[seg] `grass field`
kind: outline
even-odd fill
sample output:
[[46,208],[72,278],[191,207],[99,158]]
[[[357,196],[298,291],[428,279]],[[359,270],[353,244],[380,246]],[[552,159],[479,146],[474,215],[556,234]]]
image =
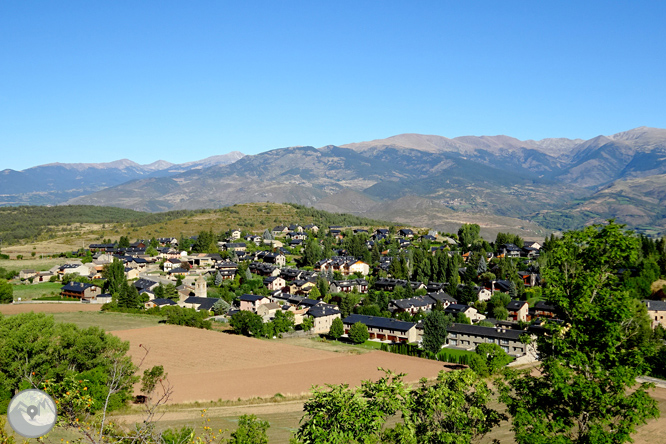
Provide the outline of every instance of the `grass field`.
[[128,330],[156,326],[162,318],[158,316],[108,312],[67,312],[63,313],[53,313],[55,322],[73,323],[82,328],[86,328],[92,326],[97,326],[107,331]]
[[59,293],[63,284],[59,282],[46,282],[38,284],[28,284],[14,285],[13,288],[14,301],[20,300],[24,301],[45,296],[50,296],[52,292]]
[[[10,259],[11,260],[4,259],[0,259],[0,267],[10,271],[19,271],[25,269],[32,269],[38,271],[46,271],[57,265],[64,263],[65,259],[61,258],[27,258],[22,260]],[[9,255],[9,248],[5,248],[5,249]]]

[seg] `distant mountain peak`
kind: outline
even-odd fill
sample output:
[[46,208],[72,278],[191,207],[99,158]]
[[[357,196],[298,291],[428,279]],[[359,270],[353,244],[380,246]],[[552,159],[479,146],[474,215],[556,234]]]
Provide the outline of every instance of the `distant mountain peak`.
[[75,170],[82,170],[90,168],[103,169],[111,168],[122,169],[133,167],[139,167],[141,166],[137,163],[128,159],[121,159],[116,161],[101,163],[64,163],[58,162],[41,165],[32,168],[48,167],[53,166],[57,166]]

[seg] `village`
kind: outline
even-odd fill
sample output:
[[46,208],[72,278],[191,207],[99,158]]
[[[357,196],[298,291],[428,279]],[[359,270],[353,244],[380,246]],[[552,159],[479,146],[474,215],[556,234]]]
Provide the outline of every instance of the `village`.
[[[143,240],[91,244],[71,258],[47,271],[21,270],[15,282],[33,286],[42,282],[62,282],[60,300],[107,306],[118,304],[113,295],[105,292],[106,271],[113,262],[122,264],[125,280],[138,292],[141,309],[177,306],[205,314],[210,320],[227,323],[240,313],[250,312],[265,324],[287,316],[293,335],[328,335],[337,318],[342,324],[341,337],[349,339],[352,327],[359,322],[367,328],[367,340],[375,343],[421,345],[424,333],[423,317],[435,310],[442,311],[451,318],[443,348],[470,351],[485,343],[496,344],[518,363],[533,362],[537,357],[537,350],[524,339],[542,333],[544,322],[559,322],[556,308],[543,302],[539,269],[540,242],[525,242],[516,236],[501,233],[492,245],[478,236],[478,226],[463,225],[457,234],[411,229],[327,226],[291,224],[272,228],[259,235],[233,229],[219,235],[203,232],[198,236],[178,239],[173,237]],[[665,326],[666,302],[644,301],[654,325]],[[34,303],[39,301],[18,301],[14,303]]]

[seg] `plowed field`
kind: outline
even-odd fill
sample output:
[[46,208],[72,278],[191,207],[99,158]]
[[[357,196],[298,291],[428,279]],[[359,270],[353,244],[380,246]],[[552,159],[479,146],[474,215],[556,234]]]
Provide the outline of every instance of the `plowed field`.
[[29,303],[27,304],[14,304],[0,305],[0,313],[7,315],[11,315],[30,312],[41,313],[52,313],[75,312],[84,311],[88,312],[93,311],[100,311],[101,305],[97,304],[69,303]]
[[159,364],[163,365],[174,388],[171,402],[178,403],[188,402],[245,399],[255,397],[270,397],[276,394],[291,395],[306,393],[315,385],[347,383],[351,385],[359,385],[363,380],[376,379],[383,374],[376,369],[380,367],[407,374],[406,381],[417,381],[423,377],[434,377],[445,367],[439,362],[377,351],[356,355],[318,350],[285,344],[277,340],[262,340],[198,329],[164,325],[154,327],[115,331],[114,335],[130,342],[133,359],[138,362],[144,357],[145,351],[140,345],[150,350],[141,367],[145,368]]

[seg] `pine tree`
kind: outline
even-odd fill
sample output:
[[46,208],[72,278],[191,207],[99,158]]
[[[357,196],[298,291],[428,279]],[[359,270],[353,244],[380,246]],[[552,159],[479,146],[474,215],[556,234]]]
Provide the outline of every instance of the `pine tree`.
[[223,282],[223,278],[220,272],[218,271],[215,278],[214,285],[220,287]]
[[483,254],[481,255],[480,255],[477,267],[477,275],[480,275],[484,273],[488,270],[486,260]]

